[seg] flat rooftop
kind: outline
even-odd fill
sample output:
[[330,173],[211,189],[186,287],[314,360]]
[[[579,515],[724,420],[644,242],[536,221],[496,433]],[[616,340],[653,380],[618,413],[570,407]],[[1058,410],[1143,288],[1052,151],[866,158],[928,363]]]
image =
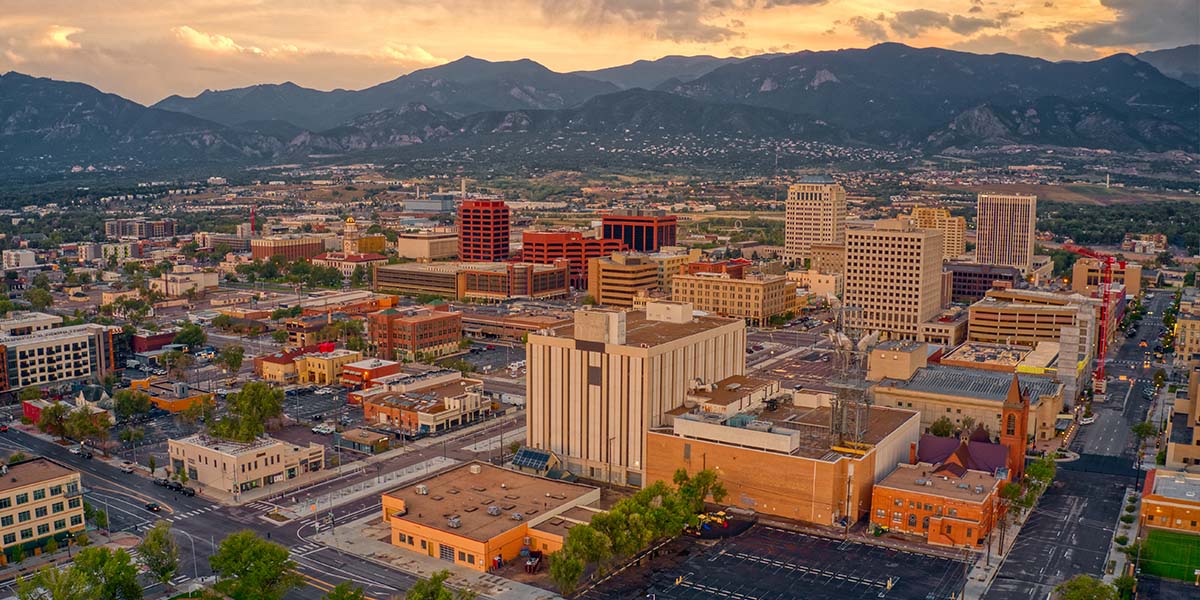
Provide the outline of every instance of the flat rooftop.
[[[646,317],[645,311],[630,311],[625,313],[626,325],[626,342],[623,346],[656,346],[708,331],[712,329],[740,321],[741,319],[704,315],[694,316],[690,322],[680,323],[651,320]],[[555,337],[575,339],[574,321],[552,329]]]
[[1170,499],[1193,503],[1200,504],[1200,474],[1187,473],[1158,469],[1155,473],[1153,493]]
[[[935,365],[918,369],[908,381],[885,379],[877,385],[884,388],[898,389],[952,396],[961,396],[983,400],[1002,402],[1007,398],[1007,393],[1012,381],[1013,373],[992,371],[962,367]],[[1021,374],[1017,376],[1021,387],[1030,393],[1031,401],[1043,396],[1052,396],[1060,393],[1061,384],[1050,377],[1025,374]]]
[[45,457],[38,457],[29,460],[8,466],[6,474],[0,480],[0,492],[16,489],[67,476],[78,472]]
[[775,383],[769,380],[741,375],[735,375],[719,381],[714,384],[714,389],[710,391],[692,390],[687,395],[701,399],[706,403],[719,406],[726,406],[763,389],[770,387]]
[[1023,346],[1012,346],[1000,344],[993,344],[974,342],[966,342],[955,348],[947,355],[943,356],[943,361],[958,361],[968,363],[980,363],[1016,367],[1031,352],[1030,348]]
[[[386,493],[390,497],[403,500],[407,512],[398,518],[443,532],[479,541],[487,541],[518,526],[524,521],[536,518],[543,513],[577,504],[596,489],[592,487],[534,476],[476,461],[452,469]],[[449,527],[449,519],[458,517],[462,526],[455,528]],[[498,507],[500,515],[489,514],[488,507]],[[522,514],[522,521],[512,519],[514,513]],[[417,493],[421,486],[428,494]]]
[[240,442],[218,438],[203,433],[199,433],[177,440],[169,440],[174,443],[185,444],[210,449],[216,452],[234,456],[263,450],[276,445],[285,445],[292,446],[294,451],[310,449],[314,446],[324,448],[316,444],[310,444],[307,448],[267,436],[261,436],[252,442]]
[[968,470],[960,477],[934,474],[934,466],[925,463],[915,465],[901,464],[883,480],[875,485],[912,492],[934,495],[974,502],[981,502],[996,488],[1001,480],[983,471]]

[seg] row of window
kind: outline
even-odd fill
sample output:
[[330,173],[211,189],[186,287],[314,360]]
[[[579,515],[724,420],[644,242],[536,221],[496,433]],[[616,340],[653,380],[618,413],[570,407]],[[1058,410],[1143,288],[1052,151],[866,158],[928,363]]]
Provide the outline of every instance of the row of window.
[[[7,533],[3,535],[3,544],[6,546],[16,543],[18,538],[18,533]],[[51,532],[51,524],[41,524],[36,527],[36,535],[41,536],[49,535]],[[34,528],[26,528],[19,531],[19,536],[21,540],[28,540],[34,538]],[[53,531],[57,532],[67,528],[66,519],[58,519],[53,522]],[[79,526],[83,524],[83,519],[82,515],[75,515],[70,518],[71,526]]]
[[[38,501],[46,499],[48,492],[50,497],[62,495],[66,491],[70,493],[78,491],[78,483],[70,483],[65,486],[61,485],[55,485],[48,488],[39,488],[32,491],[32,497],[34,501]],[[17,506],[30,502],[30,492],[23,492],[11,497],[0,497],[0,510],[9,508],[16,504]]]

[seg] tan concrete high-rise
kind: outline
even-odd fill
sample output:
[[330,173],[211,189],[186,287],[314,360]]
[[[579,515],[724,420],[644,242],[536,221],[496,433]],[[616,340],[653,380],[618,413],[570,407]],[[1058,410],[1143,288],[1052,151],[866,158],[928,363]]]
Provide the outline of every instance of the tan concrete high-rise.
[[597,304],[620,307],[633,307],[635,297],[642,293],[647,293],[657,288],[659,280],[659,264],[645,254],[633,252],[619,252],[607,257],[589,259],[588,271],[588,293]]
[[789,187],[786,206],[785,245],[784,257],[789,260],[801,260],[810,258],[810,247],[814,244],[841,244],[845,240],[847,207],[845,189],[826,176],[804,177],[800,182]]
[[848,231],[846,237],[846,269],[844,281],[844,305],[852,310],[846,314],[848,323],[870,331],[879,330],[892,339],[915,339],[922,323],[936,316],[940,310],[941,302],[943,234],[939,231],[918,228],[905,218],[876,222],[874,229],[856,229]]
[[609,309],[584,309],[576,312],[573,324],[528,335],[527,416],[527,443],[530,447],[555,452],[569,471],[589,478],[636,486],[644,485],[646,437],[650,428],[664,426],[666,413],[683,405],[687,394],[698,382],[711,383],[745,372],[746,328],[744,320],[710,316],[695,316],[692,304],[671,302],[649,302],[645,311],[625,311]]
[[963,216],[955,217],[947,210],[939,208],[919,207],[913,209],[911,217],[918,227],[924,229],[934,229],[942,232],[944,237],[944,246],[943,261],[953,259],[965,254],[966,250],[965,242],[966,220]]
[[976,262],[982,264],[1017,267],[1026,275],[1032,270],[1036,224],[1036,213],[1037,197],[1032,195],[980,194],[977,201],[977,229]]

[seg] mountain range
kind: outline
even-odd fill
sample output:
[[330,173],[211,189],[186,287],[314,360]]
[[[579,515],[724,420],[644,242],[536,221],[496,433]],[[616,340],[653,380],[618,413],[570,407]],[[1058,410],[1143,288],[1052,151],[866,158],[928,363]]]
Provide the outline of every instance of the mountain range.
[[1196,150],[1200,142],[1200,90],[1184,81],[1200,68],[1187,58],[1197,47],[1132,56],[1124,53],[1089,62],[1055,62],[1008,54],[984,55],[887,43],[869,48],[731,58],[673,56],[595,71],[558,73],[530,60],[492,62],[470,57],[411,73],[366,89],[322,91],[285,83],[203,93],[191,98],[170,96],[149,108],[85,85],[10,73],[0,76],[0,160],[26,170],[55,169],[69,164],[94,163],[168,167],[180,163],[258,164],[322,155],[418,148],[435,156],[446,142],[483,145],[502,139],[505,147],[544,147],[547,139],[648,140],[684,137],[719,144],[751,139],[818,141],[850,146],[925,151],[1016,144],[1089,147],[1116,150]]

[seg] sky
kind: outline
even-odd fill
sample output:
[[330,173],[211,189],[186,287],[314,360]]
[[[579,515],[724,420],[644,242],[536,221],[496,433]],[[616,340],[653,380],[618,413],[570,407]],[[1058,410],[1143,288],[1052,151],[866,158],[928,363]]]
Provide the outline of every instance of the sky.
[[288,81],[318,89],[358,89],[467,55],[490,60],[531,58],[556,71],[595,69],[673,54],[727,56],[862,47],[885,41],[986,53],[1007,52],[1058,60],[1088,60],[1123,51],[1135,52],[1200,42],[1200,0],[357,0],[0,0],[0,73],[11,71],[86,83],[148,105],[172,94],[191,96],[203,91]]

